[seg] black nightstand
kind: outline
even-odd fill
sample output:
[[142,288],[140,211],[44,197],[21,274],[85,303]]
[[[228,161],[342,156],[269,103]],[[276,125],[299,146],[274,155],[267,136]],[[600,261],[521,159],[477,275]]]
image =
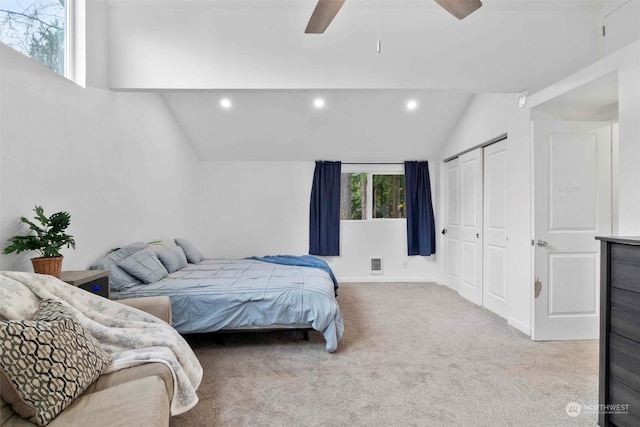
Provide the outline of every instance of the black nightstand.
[[110,295],[109,270],[84,270],[80,271],[62,271],[60,277],[61,280],[69,284],[109,299]]

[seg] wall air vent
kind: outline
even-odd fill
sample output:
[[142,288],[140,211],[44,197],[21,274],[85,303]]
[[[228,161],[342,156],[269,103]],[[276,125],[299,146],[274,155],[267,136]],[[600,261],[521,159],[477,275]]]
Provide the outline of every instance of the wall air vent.
[[379,274],[379,275],[383,274],[382,262],[382,258],[371,258],[370,261],[370,274]]

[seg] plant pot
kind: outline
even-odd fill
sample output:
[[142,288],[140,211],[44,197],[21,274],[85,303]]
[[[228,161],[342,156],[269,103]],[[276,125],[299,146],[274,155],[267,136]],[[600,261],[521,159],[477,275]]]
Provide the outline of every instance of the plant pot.
[[41,274],[45,274],[53,276],[59,279],[61,272],[63,257],[61,256],[59,257],[40,257],[31,259],[33,267],[35,273]]

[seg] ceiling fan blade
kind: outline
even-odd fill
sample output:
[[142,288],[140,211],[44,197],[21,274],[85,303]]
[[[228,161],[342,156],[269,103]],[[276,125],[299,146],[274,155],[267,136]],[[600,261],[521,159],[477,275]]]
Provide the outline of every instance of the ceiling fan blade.
[[315,34],[319,34],[323,33],[332,21],[346,0],[319,0],[314,10],[306,28],[304,33]]
[[450,13],[460,20],[463,19],[478,9],[482,6],[482,2],[479,0],[435,0],[437,3]]

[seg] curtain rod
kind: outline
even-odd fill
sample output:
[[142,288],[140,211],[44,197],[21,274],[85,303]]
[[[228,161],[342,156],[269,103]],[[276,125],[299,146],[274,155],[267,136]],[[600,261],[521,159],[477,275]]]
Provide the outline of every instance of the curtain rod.
[[342,162],[343,165],[404,165],[404,162]]

